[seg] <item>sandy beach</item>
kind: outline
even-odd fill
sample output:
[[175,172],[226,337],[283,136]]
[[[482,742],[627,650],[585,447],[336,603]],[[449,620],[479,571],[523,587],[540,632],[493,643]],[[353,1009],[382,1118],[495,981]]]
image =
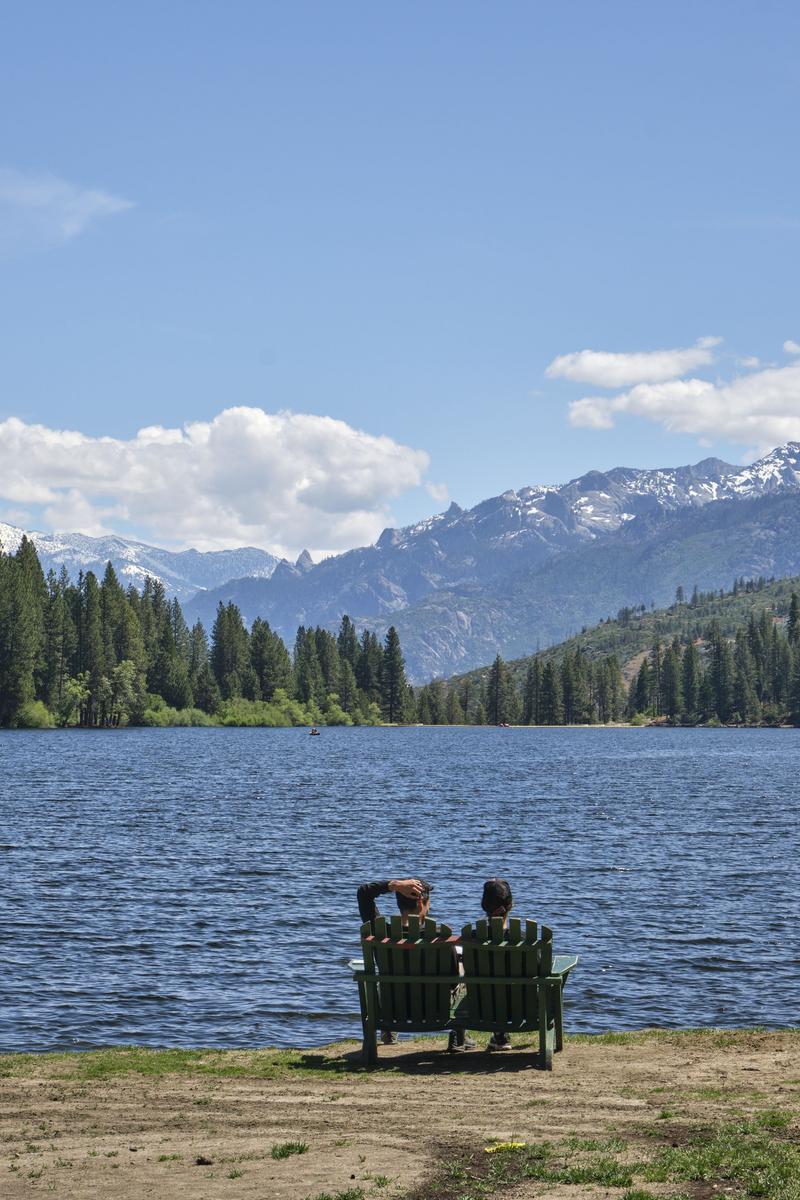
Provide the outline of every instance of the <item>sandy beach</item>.
[[[736,1175],[749,1169],[718,1163],[705,1180],[686,1178],[694,1141],[725,1136],[734,1144],[795,1159],[800,1137],[800,1032],[711,1031],[651,1032],[569,1039],[551,1074],[536,1070],[520,1036],[512,1053],[492,1056],[478,1050],[462,1057],[443,1054],[444,1040],[408,1041],[382,1051],[379,1069],[362,1071],[355,1042],[307,1051],[170,1051],[114,1050],[66,1055],[8,1055],[0,1057],[0,1193],[9,1200],[47,1192],[67,1198],[258,1198],[348,1200],[378,1195],[435,1199],[492,1195],[585,1198],[639,1193],[699,1197],[748,1192]],[[790,1196],[795,1192],[767,1188],[763,1195]],[[498,1151],[486,1148],[509,1142],[517,1145]]]

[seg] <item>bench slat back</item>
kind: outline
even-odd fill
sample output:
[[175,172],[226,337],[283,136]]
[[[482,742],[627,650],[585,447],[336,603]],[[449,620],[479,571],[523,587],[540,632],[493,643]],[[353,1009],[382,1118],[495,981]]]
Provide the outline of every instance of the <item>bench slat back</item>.
[[[450,1013],[451,987],[456,983],[454,938],[450,927],[436,923],[433,919],[410,916],[404,928],[400,914],[394,914],[388,922],[383,916],[361,926],[361,936],[365,973],[376,975],[379,983],[381,1027],[390,1028],[422,1026],[441,1027],[447,1023]],[[381,982],[381,976],[403,976],[418,977],[406,983],[391,981]],[[431,984],[420,981],[419,977],[432,976]]]
[[[519,919],[511,918],[506,928],[501,917],[494,917],[463,926],[461,938],[463,967],[470,1015],[482,1024],[495,1023],[498,1030],[538,1020],[539,980],[552,972],[552,930],[527,919],[523,925]],[[503,986],[503,979],[530,979],[531,986]]]

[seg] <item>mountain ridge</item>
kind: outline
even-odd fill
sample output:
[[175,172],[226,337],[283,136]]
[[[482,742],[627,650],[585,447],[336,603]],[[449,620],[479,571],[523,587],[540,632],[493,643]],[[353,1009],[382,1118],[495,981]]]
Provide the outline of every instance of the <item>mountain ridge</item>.
[[[303,572],[286,564],[268,580],[235,579],[196,598],[188,604],[189,616],[211,623],[218,603],[236,602],[247,622],[262,616],[284,637],[291,637],[299,624],[335,625],[345,611],[363,627],[408,626],[411,613],[430,623],[432,608],[452,609],[454,592],[478,597],[472,607],[482,629],[504,608],[503,583],[521,572],[544,570],[548,560],[596,545],[605,545],[635,521],[699,509],[720,502],[739,502],[770,495],[800,492],[800,443],[788,443],[744,468],[712,457],[693,465],[653,470],[619,467],[606,472],[590,471],[562,485],[542,485],[508,490],[466,510],[454,503],[446,511],[401,529],[385,529],[375,543],[325,560]],[[462,655],[488,651],[493,638],[487,631],[472,648],[466,648],[456,620],[448,618],[443,628],[439,613],[432,618],[431,640],[419,639],[419,652],[406,648],[413,678],[425,678],[463,668]],[[559,628],[546,636],[562,636]],[[412,641],[418,631],[408,628]]]
[[65,566],[74,579],[80,570],[101,575],[110,560],[123,585],[133,584],[140,588],[147,576],[160,580],[169,594],[185,602],[206,588],[218,586],[244,570],[249,577],[268,578],[281,560],[266,551],[253,547],[204,552],[193,549],[171,551],[139,541],[114,535],[95,537],[78,533],[49,534],[27,530],[0,522],[0,544],[5,551],[13,554],[24,535],[33,541],[45,572]]

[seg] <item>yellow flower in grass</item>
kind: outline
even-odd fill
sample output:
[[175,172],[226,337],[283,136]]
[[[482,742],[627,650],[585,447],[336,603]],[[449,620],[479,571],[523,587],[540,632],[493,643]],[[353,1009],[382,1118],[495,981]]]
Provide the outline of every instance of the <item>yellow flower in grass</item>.
[[527,1142],[506,1141],[493,1144],[484,1148],[486,1153],[494,1153],[502,1151],[514,1151],[526,1148]]

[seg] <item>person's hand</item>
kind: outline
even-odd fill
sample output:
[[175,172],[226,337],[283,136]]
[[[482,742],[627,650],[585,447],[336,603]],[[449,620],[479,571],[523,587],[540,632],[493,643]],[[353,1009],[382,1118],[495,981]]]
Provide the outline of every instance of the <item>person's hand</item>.
[[423,894],[423,887],[420,881],[416,879],[406,879],[402,880],[390,880],[389,887],[391,891],[399,893],[411,899],[417,899]]

